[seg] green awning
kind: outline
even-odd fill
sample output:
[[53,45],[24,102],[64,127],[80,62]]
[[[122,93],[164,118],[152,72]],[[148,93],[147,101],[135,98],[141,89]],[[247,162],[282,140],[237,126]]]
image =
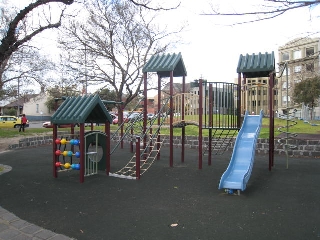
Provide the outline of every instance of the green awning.
[[246,54],[244,57],[241,53],[239,60],[237,69],[237,73],[243,73],[247,78],[262,77],[268,77],[271,72],[276,70],[275,69],[275,63],[274,52],[270,53],[270,54],[266,52],[263,54],[262,53],[249,55],[250,54]]
[[93,122],[94,123],[104,123],[107,121],[112,124],[112,118],[104,104],[98,95],[93,96],[91,95],[89,96],[67,97],[61,105],[57,110],[52,116],[51,120],[53,124],[89,123]]
[[162,77],[169,77],[171,72],[173,71],[173,76],[176,77],[187,76],[187,74],[185,66],[182,58],[181,53],[175,54],[161,54],[153,55],[145,65],[143,68],[143,73],[150,72],[155,72]]

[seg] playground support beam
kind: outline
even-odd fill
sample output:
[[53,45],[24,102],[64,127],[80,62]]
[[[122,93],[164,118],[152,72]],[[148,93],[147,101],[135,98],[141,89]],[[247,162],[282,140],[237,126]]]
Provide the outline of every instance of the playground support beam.
[[[160,114],[161,104],[161,77],[159,73],[158,76],[158,103],[157,108],[158,116],[157,123],[159,127],[160,125],[160,120],[162,113],[163,115],[162,111]],[[160,134],[158,134],[157,139],[157,147],[158,151],[160,148]],[[158,152],[157,157],[158,161],[160,158],[160,151],[159,151]]]
[[212,135],[213,117],[213,86],[211,82],[209,85],[209,131],[208,148],[208,165],[211,166],[212,156]]
[[[237,93],[238,97],[237,102],[237,128],[240,129],[241,127],[241,85],[242,87],[241,82],[241,73],[238,73],[238,84]],[[245,96],[244,98],[243,104],[245,107]],[[244,83],[246,81],[245,77],[244,79]]]
[[85,125],[86,124],[82,123],[80,125],[80,140],[81,138],[80,145],[80,177],[80,183],[83,183],[84,181],[85,164],[85,157],[86,159],[85,152],[86,154],[85,147],[85,142],[83,141],[84,137],[84,131]]
[[57,168],[55,164],[56,164],[57,159],[57,155],[55,153],[56,149],[56,145],[55,141],[57,138],[57,125],[55,124],[53,124],[53,143],[52,141],[53,149],[53,177],[56,178],[57,178]]
[[198,168],[201,169],[202,169],[202,158],[203,154],[202,145],[202,117],[203,111],[202,113],[203,105],[203,89],[202,85],[203,81],[200,77],[199,82],[199,138],[199,151]]
[[108,177],[111,170],[111,155],[110,151],[111,147],[110,132],[110,122],[106,121],[105,124],[105,132],[107,137],[106,138],[106,175],[108,175]]
[[170,167],[173,167],[173,71],[170,71],[170,118],[169,122],[170,126],[170,134],[169,138],[170,138],[169,142],[170,148]]
[[143,74],[144,82],[144,95],[143,116],[143,133],[144,137],[143,142],[143,148],[147,147],[146,146],[147,136],[146,134],[147,124],[148,119],[147,118],[147,107],[148,101],[147,92],[147,73],[145,73]]
[[141,158],[140,154],[141,156],[140,151],[140,147],[141,141],[140,143],[140,138],[138,135],[136,138],[136,179],[139,180],[141,176],[140,169],[140,159],[141,161],[140,156]]
[[[182,131],[181,142],[181,160],[182,164],[184,162],[185,154],[185,126],[183,126],[181,130]],[[182,91],[183,95],[182,100],[182,110],[181,112],[182,120],[185,120],[185,95],[184,97],[185,91],[185,76],[183,76],[182,83]]]
[[274,79],[275,73],[273,72],[272,71],[269,75],[269,94],[270,98],[269,111],[269,121],[270,119],[269,128],[269,170],[270,172],[274,164],[274,112],[273,108],[274,100],[274,93],[273,95],[274,87]]

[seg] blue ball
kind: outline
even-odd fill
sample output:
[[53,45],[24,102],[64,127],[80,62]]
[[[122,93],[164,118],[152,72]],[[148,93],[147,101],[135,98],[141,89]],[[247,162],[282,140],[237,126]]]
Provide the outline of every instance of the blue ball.
[[80,158],[80,152],[77,151],[75,154],[76,158]]
[[75,170],[80,170],[80,164],[75,164]]

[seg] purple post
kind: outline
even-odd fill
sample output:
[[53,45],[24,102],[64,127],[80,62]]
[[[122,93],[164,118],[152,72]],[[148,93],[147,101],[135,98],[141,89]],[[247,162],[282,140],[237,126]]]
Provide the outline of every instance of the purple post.
[[140,138],[138,135],[136,138],[136,179],[139,180],[140,178]]

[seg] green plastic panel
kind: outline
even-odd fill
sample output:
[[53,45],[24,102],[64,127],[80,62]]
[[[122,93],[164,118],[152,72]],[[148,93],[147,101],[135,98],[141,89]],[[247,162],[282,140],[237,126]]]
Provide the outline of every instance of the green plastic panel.
[[241,54],[239,60],[237,69],[237,73],[242,73],[247,76],[246,77],[250,78],[259,77],[268,77],[271,72],[276,70],[275,69],[275,60],[274,53],[273,51],[270,53],[265,52],[263,55],[262,53],[249,55],[250,54],[246,54],[245,56]]
[[112,124],[112,118],[104,104],[98,95],[88,95],[90,96],[68,97],[66,98],[61,105],[53,115],[51,120],[53,124],[88,123],[104,123],[107,121]]
[[143,69],[143,73],[150,72],[155,72],[162,77],[169,77],[171,72],[173,71],[173,75],[174,77],[178,77],[187,76],[187,74],[185,66],[182,58],[181,53],[175,54],[176,53],[172,54],[161,54],[153,55],[145,65]]

